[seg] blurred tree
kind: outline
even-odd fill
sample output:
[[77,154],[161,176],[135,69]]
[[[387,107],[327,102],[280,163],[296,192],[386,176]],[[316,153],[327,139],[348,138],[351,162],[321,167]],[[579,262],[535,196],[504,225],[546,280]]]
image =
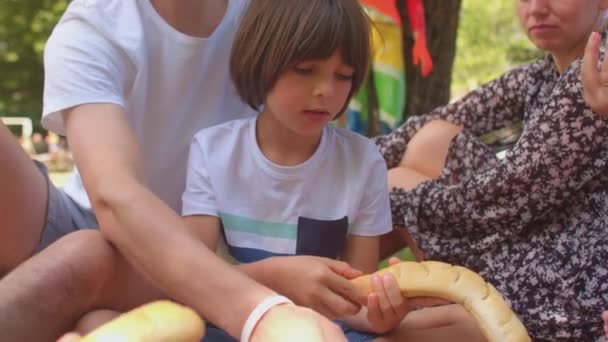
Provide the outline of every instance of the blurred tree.
[[39,121],[41,110],[43,79],[43,65],[42,58],[44,46],[48,36],[68,4],[68,0],[0,0],[0,76],[0,115],[27,116],[31,117],[36,124],[36,129],[39,129]]
[[456,38],[459,22],[459,14],[462,0],[423,0],[425,16],[427,46],[433,61],[433,71],[425,78],[421,73],[420,68],[414,65],[412,53],[414,46],[414,36],[410,19],[408,15],[407,2],[411,0],[396,0],[399,14],[402,20],[403,43],[406,78],[406,104],[403,116],[424,114],[438,106],[448,103],[450,98],[450,88],[452,77],[452,71],[456,47]]
[[521,28],[515,12],[515,2],[511,0],[496,0],[492,1],[480,0],[463,0],[460,16],[460,23],[457,41],[457,50],[453,75],[452,90],[457,93],[462,93],[473,89],[497,77],[512,68],[523,63],[529,62],[542,56],[543,52],[534,47]]
[[[421,114],[450,101],[450,89],[460,92],[475,87],[492,79],[510,68],[539,56],[539,52],[529,43],[519,28],[513,7],[513,0],[424,0],[426,27],[428,47],[434,62],[434,71],[426,78],[422,77],[418,68],[413,66],[412,57],[413,37],[406,11],[406,0],[396,0],[403,21],[404,45],[407,78],[406,113]],[[0,115],[27,116],[32,118],[38,131],[42,104],[43,68],[42,58],[44,46],[49,34],[68,4],[70,0],[0,0],[0,76]]]
[[434,71],[427,77],[422,76],[418,67],[414,66],[412,58],[414,39],[407,13],[407,0],[396,0],[403,23],[404,53],[407,83],[405,116],[422,114],[447,103],[454,97],[451,92],[461,94],[473,89],[497,77],[511,68],[538,58],[544,54],[531,44],[520,27],[515,11],[513,0],[424,0],[426,28],[428,47],[434,63]]

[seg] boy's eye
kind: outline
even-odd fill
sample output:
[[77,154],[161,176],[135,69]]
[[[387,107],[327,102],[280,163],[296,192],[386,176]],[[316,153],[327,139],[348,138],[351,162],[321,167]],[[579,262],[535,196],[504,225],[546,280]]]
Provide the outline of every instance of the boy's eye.
[[303,75],[307,75],[311,73],[312,73],[312,67],[296,66],[292,69],[297,73]]
[[354,76],[354,74],[338,73],[336,73],[336,79],[343,81],[349,81],[353,80]]

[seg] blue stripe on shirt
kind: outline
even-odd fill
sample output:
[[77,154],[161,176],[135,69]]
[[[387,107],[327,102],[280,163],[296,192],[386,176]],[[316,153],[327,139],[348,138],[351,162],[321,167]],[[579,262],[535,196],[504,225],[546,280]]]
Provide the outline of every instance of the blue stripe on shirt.
[[288,254],[282,254],[274,253],[263,250],[248,248],[243,248],[235,247],[228,245],[228,251],[230,255],[240,263],[247,263],[259,261],[264,259],[275,256],[288,256]]

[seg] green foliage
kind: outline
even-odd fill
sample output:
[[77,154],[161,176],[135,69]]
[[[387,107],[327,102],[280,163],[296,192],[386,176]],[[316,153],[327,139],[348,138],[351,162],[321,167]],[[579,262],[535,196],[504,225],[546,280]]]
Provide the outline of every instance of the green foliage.
[[[30,116],[38,126],[42,105],[43,71],[42,55],[47,38],[70,0],[0,0],[0,115]],[[453,89],[461,92],[491,80],[514,66],[538,57],[539,53],[528,41],[520,29],[514,10],[514,0],[463,0],[457,44],[457,54],[453,78]]]
[[535,48],[527,38],[521,28],[515,12],[515,0],[462,0],[462,4],[457,42],[457,47],[452,86],[453,93],[458,94],[472,89],[497,77],[513,67],[533,60],[542,56],[542,52]]
[[0,76],[0,115],[29,116],[38,124],[41,109],[43,82],[43,64],[42,59],[45,43],[51,31],[68,4],[68,0],[0,0]]

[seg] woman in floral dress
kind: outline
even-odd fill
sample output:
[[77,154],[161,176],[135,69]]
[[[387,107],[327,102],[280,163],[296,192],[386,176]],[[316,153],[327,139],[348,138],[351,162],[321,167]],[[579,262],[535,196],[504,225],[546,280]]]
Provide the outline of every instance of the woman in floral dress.
[[[529,39],[548,55],[536,62],[514,69],[456,102],[421,116],[414,116],[391,134],[377,138],[377,143],[388,164],[394,223],[410,232],[427,258],[463,265],[478,272],[502,292],[525,324],[535,340],[593,341],[604,338],[600,314],[608,305],[608,146],[608,117],[593,111],[585,101],[580,77],[581,62],[588,36],[603,22],[603,14],[608,5],[607,0],[516,0],[517,13]],[[515,145],[501,160],[480,138],[483,134],[516,122],[523,122],[523,132]]]

